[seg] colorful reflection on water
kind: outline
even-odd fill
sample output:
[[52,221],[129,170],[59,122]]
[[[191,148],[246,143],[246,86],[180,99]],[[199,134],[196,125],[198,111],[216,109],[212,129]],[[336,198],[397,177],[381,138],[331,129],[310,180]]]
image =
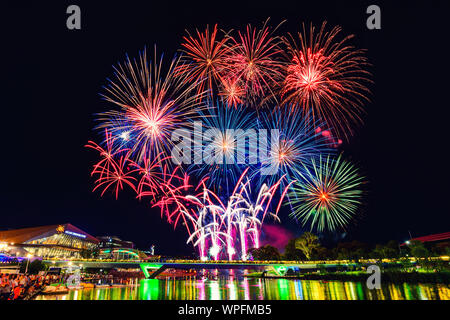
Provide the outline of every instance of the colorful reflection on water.
[[433,284],[385,284],[380,290],[369,290],[362,282],[349,282],[333,281],[325,282],[312,280],[266,279],[243,278],[239,280],[235,278],[212,280],[200,280],[193,277],[185,280],[163,279],[142,280],[139,286],[134,286],[111,288],[101,288],[78,290],[72,290],[66,295],[40,295],[35,299],[40,300],[172,300],[295,300],[450,300],[450,289],[449,285]]

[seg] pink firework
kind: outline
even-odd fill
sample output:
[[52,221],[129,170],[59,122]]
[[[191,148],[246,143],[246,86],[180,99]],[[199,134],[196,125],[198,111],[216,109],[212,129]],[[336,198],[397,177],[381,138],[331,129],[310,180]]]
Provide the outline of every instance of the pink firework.
[[341,136],[348,139],[352,132],[352,124],[362,122],[360,115],[363,103],[368,100],[367,96],[370,92],[366,85],[369,81],[369,73],[364,68],[368,66],[367,59],[363,56],[364,50],[357,50],[346,43],[354,36],[348,36],[338,41],[338,36],[341,31],[341,27],[335,27],[329,32],[325,31],[326,21],[317,33],[312,25],[308,33],[303,25],[303,33],[298,33],[298,40],[291,35],[283,40],[288,47],[289,63],[286,69],[287,73],[282,91],[283,102],[289,104],[294,108],[301,108],[306,118],[311,116],[317,119],[321,119]]

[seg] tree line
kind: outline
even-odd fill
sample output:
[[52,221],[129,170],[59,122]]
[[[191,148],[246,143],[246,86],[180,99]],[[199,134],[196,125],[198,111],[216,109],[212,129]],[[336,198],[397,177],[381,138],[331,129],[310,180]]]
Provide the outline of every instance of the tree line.
[[409,241],[407,245],[400,245],[395,239],[382,244],[372,245],[358,241],[342,242],[337,243],[334,247],[328,247],[321,244],[318,236],[310,232],[305,232],[300,237],[291,239],[286,245],[282,254],[275,247],[268,245],[258,248],[252,248],[249,251],[254,260],[278,260],[293,261],[316,260],[348,260],[357,261],[363,259],[395,259],[407,257],[424,258],[445,255],[450,255],[450,242],[440,243],[423,243],[419,241]]

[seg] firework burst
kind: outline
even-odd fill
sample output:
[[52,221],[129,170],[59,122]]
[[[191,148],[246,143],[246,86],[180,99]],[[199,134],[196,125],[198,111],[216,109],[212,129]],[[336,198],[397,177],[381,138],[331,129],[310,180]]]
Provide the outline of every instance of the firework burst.
[[157,63],[155,50],[155,59],[153,63],[147,59],[146,50],[141,54],[138,60],[132,60],[127,57],[125,64],[120,64],[115,69],[115,80],[109,80],[109,84],[106,88],[106,92],[103,96],[105,100],[119,106],[119,111],[114,110],[101,114],[99,128],[107,128],[114,135],[127,139],[127,143],[130,147],[131,156],[139,163],[144,159],[150,159],[159,155],[165,156],[172,147],[171,134],[174,129],[184,128],[199,114],[195,111],[203,108],[199,101],[203,93],[191,94],[198,84],[194,83],[187,85],[174,76],[174,71],[180,64],[180,60],[176,58],[172,60],[166,73],[162,73],[163,65],[162,57]]
[[231,108],[224,104],[216,101],[216,105],[210,107],[207,112],[200,112],[203,119],[203,140],[199,146],[194,139],[194,148],[197,148],[198,152],[203,152],[203,160],[201,164],[194,164],[189,167],[189,172],[201,178],[208,176],[207,186],[212,188],[216,192],[220,191],[228,194],[234,186],[237,180],[244,170],[247,165],[252,162],[249,157],[257,155],[250,155],[250,145],[255,146],[257,142],[256,124],[253,112],[243,112],[243,107],[240,105],[235,108]]
[[[106,133],[100,144],[89,141],[86,147],[96,150],[100,156],[91,173],[95,178],[94,191],[101,190],[101,197],[109,190],[118,198],[118,193],[124,189],[132,189],[140,200],[147,200],[153,208],[160,208],[161,216],[176,228],[181,225],[186,228],[189,243],[198,249],[201,260],[226,258],[246,260],[249,248],[259,248],[261,228],[268,217],[278,220],[278,213],[285,197],[291,208],[291,216],[319,232],[343,230],[355,216],[361,203],[363,179],[354,167],[339,156],[335,159],[332,155],[338,146],[352,135],[353,124],[362,122],[363,103],[367,101],[370,73],[365,70],[368,64],[363,52],[348,44],[352,36],[341,38],[339,26],[327,31],[325,22],[318,31],[313,27],[294,36],[277,37],[266,21],[260,29],[249,25],[245,30],[219,35],[216,26],[184,36],[181,56],[165,63],[156,54],[149,60],[145,49],[136,60],[128,58],[114,68],[114,76],[105,87],[103,98],[116,108],[98,116],[99,127]],[[271,110],[261,108],[270,105],[276,106]],[[280,49],[284,43],[288,50]]]
[[339,133],[338,135],[348,139],[353,130],[352,124],[357,124],[362,122],[360,115],[363,103],[368,100],[367,96],[370,92],[366,85],[370,82],[369,78],[370,74],[364,69],[368,64],[363,50],[356,50],[353,46],[346,44],[353,36],[348,36],[338,41],[341,28],[336,26],[329,32],[325,31],[326,23],[325,22],[318,32],[312,25],[308,33],[303,25],[303,33],[298,33],[298,39],[291,35],[283,40],[288,47],[289,63],[286,69],[287,73],[282,91],[283,102],[289,102],[293,106],[301,109],[305,115],[309,115],[316,119],[323,119],[331,127]]
[[[275,89],[282,78],[282,63],[275,57],[282,52],[279,46],[279,38],[273,36],[273,31],[269,29],[268,20],[264,23],[262,28],[258,30],[250,25],[248,25],[245,32],[238,31],[238,36],[234,38],[228,34],[232,46],[226,60],[226,68],[224,74],[224,80],[239,86],[245,93],[245,102],[254,106],[260,106],[265,104],[268,99],[275,98]],[[224,82],[224,91],[226,95],[227,84]]]
[[237,108],[237,106],[243,104],[245,97],[245,91],[243,87],[238,78],[233,78],[225,78],[222,80],[221,89],[218,96],[221,96],[223,103],[227,104],[228,106]]
[[260,176],[260,183],[267,182],[270,186],[283,176],[285,176],[289,182],[295,180],[297,171],[302,170],[303,166],[311,167],[311,159],[318,159],[320,155],[333,153],[334,149],[330,148],[328,137],[323,135],[323,131],[319,130],[321,123],[310,123],[314,120],[310,117],[304,117],[301,112],[295,111],[287,112],[289,107],[276,109],[270,115],[262,114],[261,124],[262,128],[269,130],[276,130],[280,133],[278,139],[272,140],[268,150],[262,152],[265,156],[261,161],[262,170],[255,170],[256,175],[260,172],[269,171],[269,175]]
[[128,151],[127,149],[117,148],[114,147],[116,139],[105,128],[105,141],[104,139],[105,148],[99,145],[93,141],[89,141],[84,147],[95,150],[99,153],[100,157],[100,161],[94,165],[92,170],[91,175],[97,174],[102,177],[112,170],[114,170],[117,164],[114,158]]
[[207,26],[204,32],[196,31],[196,35],[192,36],[188,31],[188,36],[183,37],[184,42],[182,44],[185,64],[178,66],[175,70],[177,76],[182,78],[187,82],[191,83],[193,82],[198,84],[197,89],[197,94],[202,94],[207,89],[212,97],[214,85],[220,83],[221,76],[220,75],[224,67],[225,58],[230,48],[225,45],[227,41],[226,37],[220,40],[217,39],[217,26],[216,24],[211,32]]
[[329,156],[325,158],[320,157],[318,162],[313,159],[311,169],[305,166],[303,170],[298,172],[299,179],[294,185],[291,200],[294,212],[290,215],[300,220],[305,225],[310,225],[311,230],[316,229],[320,232],[327,230],[332,231],[339,229],[344,229],[356,213],[358,207],[361,203],[363,177],[359,176],[356,168],[350,163],[342,159],[342,155],[334,160]]

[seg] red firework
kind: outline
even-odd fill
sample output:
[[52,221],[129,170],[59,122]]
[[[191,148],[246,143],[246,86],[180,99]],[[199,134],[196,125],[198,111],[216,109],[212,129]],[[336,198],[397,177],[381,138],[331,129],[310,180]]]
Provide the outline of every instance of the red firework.
[[[152,207],[159,207],[161,211],[161,216],[166,216],[168,222],[172,224],[176,228],[181,219],[190,237],[196,226],[191,223],[198,218],[198,210],[202,205],[192,196],[190,194],[197,192],[198,188],[205,187],[204,183],[205,179],[200,182],[196,188],[189,181],[190,177],[186,174],[180,175],[182,174],[174,172],[167,182],[163,184],[164,194]],[[177,181],[172,181],[174,179]]]
[[369,81],[370,73],[363,69],[368,63],[363,50],[357,50],[346,43],[354,36],[352,35],[345,37],[341,40],[337,40],[338,35],[341,31],[341,27],[335,27],[329,32],[325,32],[325,21],[317,34],[312,24],[308,34],[303,25],[303,33],[298,33],[297,41],[292,35],[283,39],[288,48],[290,63],[286,69],[287,73],[282,91],[283,102],[291,104],[293,108],[301,108],[304,113],[305,117],[311,116],[326,121],[328,125],[340,135],[348,139],[352,132],[352,123],[362,123],[360,115],[363,103],[368,100],[367,96],[370,92],[366,85]]
[[93,192],[100,188],[104,188],[101,193],[101,197],[105,194],[108,189],[112,189],[114,192],[117,200],[119,191],[123,190],[125,185],[128,185],[132,190],[137,191],[134,183],[137,179],[132,176],[135,170],[131,170],[127,167],[128,163],[127,155],[123,155],[119,157],[119,161],[112,160],[111,165],[99,166],[97,163],[95,166],[97,169],[92,172],[92,175],[99,174],[99,178],[94,182],[95,186],[93,189]]
[[127,166],[127,160],[126,156],[121,156],[118,162],[113,166],[109,169],[102,168],[102,170],[105,174],[99,177],[95,182],[95,186],[93,192],[99,188],[103,188],[101,195],[102,197],[106,191],[111,188],[115,191],[115,195],[117,200],[119,191],[123,190],[124,186],[127,185],[133,190],[136,191],[136,189],[133,182],[137,180],[132,176],[134,171],[127,171],[126,164]]
[[260,30],[248,25],[245,33],[238,32],[237,39],[230,37],[233,45],[230,49],[230,53],[227,57],[227,66],[225,70],[226,78],[239,80],[246,95],[247,102],[255,106],[264,104],[265,100],[274,96],[275,89],[282,78],[282,65],[276,57],[281,51],[278,45],[279,43],[278,38],[272,36],[272,32],[267,25],[268,19]]
[[176,75],[184,78],[186,82],[190,83],[194,82],[198,84],[197,91],[199,94],[205,91],[205,87],[210,90],[210,94],[212,94],[213,84],[220,82],[220,74],[224,67],[224,60],[229,49],[225,44],[228,39],[217,40],[217,25],[215,25],[211,33],[208,26],[203,33],[196,29],[196,37],[192,36],[188,31],[188,36],[183,37],[184,43],[182,43],[183,51],[187,56],[183,58],[185,63],[177,67],[176,71]]
[[158,154],[156,158],[152,160],[144,157],[143,165],[133,161],[131,163],[132,166],[135,167],[137,172],[140,177],[136,190],[137,194],[137,198],[147,197],[149,196],[154,198],[161,193],[162,189],[161,187],[167,182],[168,170],[168,166],[163,164],[167,160],[171,158],[169,157],[162,158],[162,154]]
[[[93,190],[94,191],[100,188],[103,188],[101,195],[102,197],[108,189],[113,189],[117,200],[119,191],[123,189],[126,184],[133,190],[136,191],[136,189],[133,182],[137,180],[132,176],[136,170],[129,170],[128,163],[129,165],[129,150],[119,148],[114,151],[114,140],[111,135],[105,128],[105,136],[106,148],[103,148],[91,140],[85,147],[93,149],[99,152],[101,158],[99,162],[94,165],[90,176],[98,175],[97,179],[94,183],[95,186]],[[119,161],[114,160],[115,157],[119,157]]]
[[92,177],[95,174],[99,174],[100,177],[102,177],[112,170],[114,170],[117,165],[116,160],[115,162],[114,157],[124,152],[129,151],[125,149],[120,149],[114,150],[114,140],[111,133],[110,134],[106,128],[105,130],[105,138],[106,148],[104,148],[92,141],[88,141],[85,147],[93,149],[99,152],[101,159],[98,163],[94,165],[91,174]]

